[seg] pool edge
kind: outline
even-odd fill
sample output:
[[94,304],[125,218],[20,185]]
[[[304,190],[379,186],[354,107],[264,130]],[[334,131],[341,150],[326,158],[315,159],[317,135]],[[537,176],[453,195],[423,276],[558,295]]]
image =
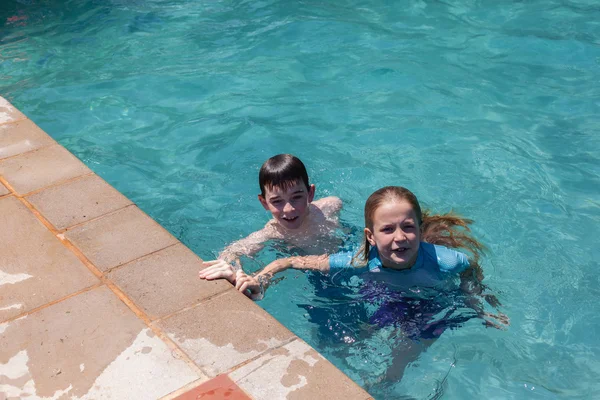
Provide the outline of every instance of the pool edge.
[[[33,336],[35,331],[59,331],[65,327],[52,325],[67,317],[55,314],[60,307],[81,311],[80,324],[89,324],[90,330],[82,328],[81,344],[88,339],[87,332],[109,330],[102,322],[85,316],[99,312],[127,326],[132,333],[109,356],[101,345],[88,347],[83,357],[75,345],[64,354],[64,358],[81,358],[80,371],[57,368],[51,378],[36,378],[35,371],[27,369],[27,382],[45,396],[64,390],[80,391],[80,395],[96,389],[118,394],[133,391],[130,381],[111,378],[107,373],[119,359],[120,374],[130,374],[140,396],[151,387],[144,379],[157,376],[166,377],[160,391],[152,390],[157,399],[185,398],[187,393],[224,376],[253,399],[291,398],[367,399],[372,397],[321,355],[262,309],[223,281],[213,282],[200,281],[197,277],[201,259],[119,192],[103,180],[6,100],[0,96],[0,213],[6,210],[9,221],[6,243],[0,243],[0,251],[10,251],[20,262],[9,265],[0,261],[0,272],[10,277],[10,292],[0,300],[0,331],[16,337]],[[35,364],[48,365],[47,356],[31,345],[13,341],[11,363],[23,352]],[[148,365],[151,354],[154,370],[141,375],[131,360]],[[140,341],[145,350],[125,359],[118,358]],[[88,305],[92,296],[110,301],[110,305]],[[19,230],[24,226],[37,233],[28,236]],[[49,277],[46,266],[59,267]],[[99,378],[108,379],[108,386],[98,385]],[[54,359],[56,364],[69,364],[66,360]],[[95,364],[102,354],[107,360]],[[22,389],[14,385],[13,395]],[[42,275],[46,285],[37,283]],[[39,298],[30,299],[33,292]],[[85,365],[91,365],[85,375]]]

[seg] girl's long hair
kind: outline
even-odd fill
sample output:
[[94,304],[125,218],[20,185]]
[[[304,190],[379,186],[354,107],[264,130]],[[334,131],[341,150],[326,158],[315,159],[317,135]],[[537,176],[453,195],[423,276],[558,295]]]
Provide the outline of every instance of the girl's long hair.
[[[383,202],[394,201],[407,201],[415,211],[421,232],[421,241],[429,243],[466,251],[469,255],[470,263],[478,281],[482,281],[483,275],[479,263],[480,254],[484,252],[484,246],[473,237],[469,226],[473,221],[459,216],[451,212],[446,214],[431,214],[427,211],[422,212],[421,208],[416,196],[406,188],[398,186],[387,186],[376,191],[367,199],[364,210],[365,222],[365,227],[373,231],[373,218],[375,212]],[[361,248],[352,260],[354,266],[366,266],[371,247],[365,235]]]

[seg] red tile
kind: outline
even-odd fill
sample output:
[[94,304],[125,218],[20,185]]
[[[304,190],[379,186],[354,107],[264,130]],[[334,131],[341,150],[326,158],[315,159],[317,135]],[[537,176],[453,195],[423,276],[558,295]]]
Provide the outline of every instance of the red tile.
[[172,400],[253,400],[248,396],[226,375],[220,375],[183,394]]

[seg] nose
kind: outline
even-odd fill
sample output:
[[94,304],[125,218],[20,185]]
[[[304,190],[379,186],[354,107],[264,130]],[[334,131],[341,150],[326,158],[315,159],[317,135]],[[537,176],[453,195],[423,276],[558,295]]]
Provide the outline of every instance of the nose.
[[286,203],[283,208],[283,212],[285,213],[292,212],[294,209],[290,202],[286,202]]
[[394,239],[395,241],[400,242],[406,241],[407,239],[406,235],[402,229],[398,228],[395,232]]

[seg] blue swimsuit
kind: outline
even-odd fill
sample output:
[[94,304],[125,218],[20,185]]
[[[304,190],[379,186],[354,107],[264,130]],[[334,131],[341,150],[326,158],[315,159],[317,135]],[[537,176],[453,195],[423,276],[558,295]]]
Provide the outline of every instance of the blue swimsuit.
[[[407,288],[414,286],[427,287],[433,287],[447,280],[450,276],[458,274],[470,266],[466,254],[442,246],[421,242],[419,248],[416,263],[408,270],[394,270],[383,267],[376,247],[370,248],[368,264],[364,267],[355,268],[350,264],[355,252],[342,252],[330,255],[329,259],[330,271],[334,273],[341,269],[352,268],[352,272],[358,275],[369,273],[369,280],[382,280],[392,285]],[[379,279],[374,273],[383,275]]]
[[[454,315],[455,307],[448,308],[439,302],[447,303],[440,298],[435,299],[419,296],[421,288],[446,288],[448,283],[455,281],[451,279],[469,267],[469,262],[465,254],[442,246],[421,242],[415,264],[408,270],[395,270],[383,267],[376,248],[370,248],[368,264],[364,267],[353,267],[351,261],[356,252],[341,252],[329,256],[330,272],[335,275],[339,273],[348,274],[362,278],[359,291],[363,300],[376,308],[369,318],[369,322],[381,327],[390,326],[400,327],[411,338],[436,338],[447,328],[458,327],[474,315]],[[442,310],[446,314],[439,319]]]

